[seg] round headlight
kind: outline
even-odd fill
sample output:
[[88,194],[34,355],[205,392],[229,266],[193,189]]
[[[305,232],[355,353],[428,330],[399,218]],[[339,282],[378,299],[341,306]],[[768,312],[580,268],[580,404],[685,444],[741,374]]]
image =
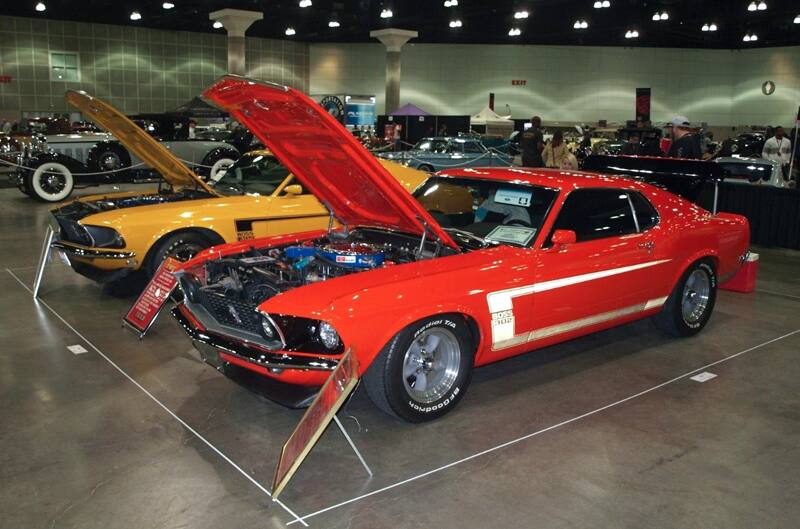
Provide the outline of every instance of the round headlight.
[[269,320],[265,317],[261,316],[261,326],[263,335],[268,339],[273,340],[276,336],[276,332]]
[[325,347],[329,349],[333,349],[339,345],[339,338],[338,334],[331,324],[325,322],[321,322],[319,329],[319,336],[320,340]]

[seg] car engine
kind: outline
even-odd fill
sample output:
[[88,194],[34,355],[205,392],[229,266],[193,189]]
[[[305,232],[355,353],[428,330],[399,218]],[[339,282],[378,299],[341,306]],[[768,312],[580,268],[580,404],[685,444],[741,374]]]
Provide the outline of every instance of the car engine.
[[434,255],[430,249],[420,256],[412,239],[378,243],[363,237],[351,237],[342,240],[328,237],[304,243],[262,250],[254,249],[246,253],[204,262],[204,277],[200,276],[192,285],[182,280],[182,287],[191,301],[212,294],[248,304],[258,304],[281,292],[294,288],[376,268],[412,262],[419,258]]

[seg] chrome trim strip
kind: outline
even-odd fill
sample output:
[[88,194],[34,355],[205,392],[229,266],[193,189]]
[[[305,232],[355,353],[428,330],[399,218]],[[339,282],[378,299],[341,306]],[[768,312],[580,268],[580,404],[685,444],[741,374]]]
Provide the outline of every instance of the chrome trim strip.
[[194,326],[180,311],[179,305],[170,311],[173,316],[193,341],[213,348],[218,351],[235,357],[252,364],[271,369],[291,369],[329,371],[333,371],[338,363],[338,359],[319,356],[297,356],[284,352],[269,352],[254,348],[234,339],[204,333]]
[[137,254],[134,252],[127,252],[115,250],[105,250],[68,245],[56,240],[51,246],[68,254],[79,257],[94,259],[109,259],[122,260],[134,258]]

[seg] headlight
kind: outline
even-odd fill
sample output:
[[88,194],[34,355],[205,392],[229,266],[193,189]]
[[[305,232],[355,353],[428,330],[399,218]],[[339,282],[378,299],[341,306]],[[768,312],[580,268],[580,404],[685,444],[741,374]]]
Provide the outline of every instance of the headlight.
[[261,318],[261,325],[262,333],[264,337],[270,340],[275,340],[277,333],[269,319],[262,315]]
[[83,225],[93,242],[92,246],[102,248],[125,248],[125,242],[121,235],[115,230],[111,228],[99,226]]
[[340,340],[338,334],[331,324],[325,322],[321,322],[319,326],[319,336],[320,340],[325,347],[329,349],[335,349],[339,344]]

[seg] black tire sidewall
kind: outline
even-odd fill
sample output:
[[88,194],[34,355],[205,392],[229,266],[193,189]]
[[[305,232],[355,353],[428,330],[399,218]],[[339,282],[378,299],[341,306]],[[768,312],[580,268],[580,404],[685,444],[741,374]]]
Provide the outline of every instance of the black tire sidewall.
[[[450,411],[463,397],[470,382],[474,358],[469,329],[462,318],[449,315],[441,315],[420,320],[399,333],[387,346],[384,365],[385,375],[385,388],[386,398],[393,411],[401,418],[410,422],[424,422],[438,418]],[[453,333],[459,342],[460,350],[460,363],[458,376],[449,390],[443,397],[433,403],[420,403],[413,400],[406,390],[403,381],[403,363],[406,351],[416,337],[424,331],[436,327],[442,327]]]
[[163,261],[173,252],[175,248],[183,244],[192,242],[200,245],[202,249],[212,246],[212,243],[200,233],[192,232],[186,232],[173,234],[160,242],[147,265],[147,273],[148,277],[152,277],[155,273]]
[[[713,267],[709,262],[704,260],[693,264],[684,274],[673,295],[675,297],[672,304],[673,316],[677,328],[682,335],[689,336],[699,333],[709,321],[715,305],[717,292],[717,278]],[[703,271],[708,275],[710,282],[709,300],[704,313],[701,319],[694,323],[689,323],[684,320],[682,310],[682,299],[683,291],[690,275],[698,269]]]

